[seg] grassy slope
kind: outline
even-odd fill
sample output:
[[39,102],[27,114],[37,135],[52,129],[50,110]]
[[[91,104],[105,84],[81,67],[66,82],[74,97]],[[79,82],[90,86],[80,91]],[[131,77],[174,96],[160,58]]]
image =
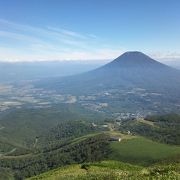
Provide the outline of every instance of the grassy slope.
[[[37,180],[42,179],[49,180],[54,179],[52,180],[64,179],[69,180],[73,179],[74,180],[105,179],[109,180],[118,179],[146,179],[154,177],[156,179],[167,179],[169,178],[174,179],[178,179],[180,176],[180,164],[176,164],[156,165],[148,167],[144,167],[144,166],[178,155],[180,151],[180,147],[176,146],[172,146],[151,141],[151,140],[138,136],[134,136],[122,134],[117,132],[106,132],[109,134],[117,136],[121,136],[122,140],[121,142],[112,142],[110,145],[112,150],[107,161],[93,163],[89,163],[85,165],[86,169],[82,169],[80,165],[73,165],[62,168],[59,168],[29,179],[33,180]],[[130,162],[128,163],[138,164],[138,166],[121,162],[119,161]],[[77,142],[81,139],[76,138]],[[86,136],[93,136],[93,134]],[[82,139],[86,138],[85,135]]]
[[92,163],[86,164],[84,169],[82,165],[73,165],[62,168],[60,168],[47,172],[35,177],[30,178],[29,180],[41,180],[39,179],[48,180],[60,180],[58,179],[65,180],[92,180],[96,179],[103,180],[118,180],[122,179],[143,180],[149,180],[149,178],[158,179],[178,179],[180,176],[179,169],[180,171],[178,164],[164,165],[157,165],[152,167],[146,168],[145,168],[124,163],[115,161],[101,161],[103,162]]
[[[91,162],[91,167],[88,171],[88,175],[86,170],[80,168],[80,165],[74,165],[63,168],[56,170],[50,171],[42,175],[43,178],[41,178],[41,174],[38,178],[43,179],[47,176],[47,179],[52,179],[51,175],[52,173],[53,179],[63,179],[69,175],[69,179],[87,179],[92,178],[97,176],[106,179],[114,174],[114,178],[118,173],[123,174],[122,178],[126,177],[124,176],[128,170],[128,176],[132,175],[136,177],[136,175],[139,176],[141,172],[135,172],[134,169],[140,171],[138,170],[143,170],[142,166],[150,165],[150,164],[178,155],[180,151],[180,146],[173,146],[165,144],[158,143],[145,138],[139,136],[135,136],[127,135],[117,132],[112,132],[105,132],[105,134],[109,134],[114,136],[118,136],[122,138],[122,142],[111,142],[110,144],[111,152],[107,160],[113,160],[127,162],[138,165],[140,166],[138,167],[134,165],[129,165],[119,162],[114,163],[114,161],[109,161],[105,163],[101,164],[97,163],[93,164]],[[98,135],[100,133],[93,133],[75,139],[70,143],[74,144],[78,143],[90,137]],[[116,169],[117,171],[112,170],[112,167]],[[129,166],[129,170],[125,169]],[[57,171],[57,178],[56,177],[56,171]],[[82,177],[77,176],[80,174]],[[122,168],[124,170],[121,172]],[[146,172],[147,169],[144,170]]]
[[109,155],[109,159],[116,160],[143,165],[147,165],[160,161],[160,160],[175,156],[179,154],[180,154],[180,147],[178,146],[172,146],[165,144],[163,144],[141,137],[136,136],[138,137],[130,139],[125,139],[120,142],[112,142],[110,146],[111,146],[111,154]]

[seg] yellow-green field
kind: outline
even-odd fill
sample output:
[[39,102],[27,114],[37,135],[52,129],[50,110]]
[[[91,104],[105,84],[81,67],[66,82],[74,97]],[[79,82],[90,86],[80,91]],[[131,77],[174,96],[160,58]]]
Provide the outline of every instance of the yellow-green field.
[[[180,179],[180,163],[178,162],[163,163],[160,161],[173,158],[180,155],[180,147],[164,144],[158,143],[143,137],[137,136],[128,135],[117,132],[105,132],[105,133],[113,136],[117,136],[122,138],[122,142],[110,142],[110,152],[108,160],[100,162],[82,164],[76,165],[72,165],[64,167],[49,171],[38,176],[33,177],[28,180],[32,180],[87,180],[124,180],[128,179],[133,180],[143,180],[156,179],[161,180],[171,179],[173,180]],[[94,136],[92,134],[87,137]],[[81,139],[87,138],[85,136]],[[76,140],[78,141],[82,138]],[[156,162],[161,162],[161,164],[159,163]]]
[[136,136],[130,139],[123,138],[121,142],[113,142],[110,144],[111,148],[111,152],[109,156],[109,159],[113,160],[117,160],[130,163],[142,165],[149,165],[155,163],[164,159],[166,159],[180,155],[180,146],[176,146],[159,143],[140,136]]
[[115,161],[101,161],[103,162],[92,163],[81,165],[73,165],[62,168],[55,169],[35,177],[30,178],[27,180],[123,180],[143,180],[156,179],[160,180],[167,179],[176,179],[180,178],[180,169],[179,164],[162,165],[158,165],[147,168],[144,168],[139,166],[135,166],[128,164]]

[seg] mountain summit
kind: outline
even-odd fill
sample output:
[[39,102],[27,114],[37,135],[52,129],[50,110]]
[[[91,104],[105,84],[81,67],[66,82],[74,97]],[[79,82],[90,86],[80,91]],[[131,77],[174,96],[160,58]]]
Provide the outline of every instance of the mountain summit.
[[107,67],[129,67],[127,68],[134,67],[143,67],[147,68],[152,67],[157,68],[161,66],[166,67],[163,64],[157,61],[156,61],[143,53],[138,51],[128,51],[130,52],[125,52],[125,53],[118,57],[114,60],[106,65],[104,66]]

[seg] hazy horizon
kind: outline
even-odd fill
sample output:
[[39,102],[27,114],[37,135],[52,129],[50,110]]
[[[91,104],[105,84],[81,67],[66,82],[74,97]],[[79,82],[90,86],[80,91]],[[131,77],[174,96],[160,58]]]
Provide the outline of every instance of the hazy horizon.
[[180,17],[179,12],[180,6],[180,2],[176,0],[172,1],[168,0],[164,2],[163,0],[146,2],[141,0],[135,1],[120,1],[116,0],[108,1],[101,0],[85,1],[80,0],[75,2],[71,0],[67,1],[63,1],[54,0],[53,2],[48,0],[44,1],[41,0],[37,1],[33,0],[29,2],[19,0],[13,1],[7,0],[5,1],[0,1],[0,61],[10,62],[29,61],[43,61],[66,60],[94,60],[113,59],[125,52],[134,50],[141,51],[155,59],[180,59],[180,54],[179,49],[180,45],[178,40],[179,38],[180,24],[178,20]]

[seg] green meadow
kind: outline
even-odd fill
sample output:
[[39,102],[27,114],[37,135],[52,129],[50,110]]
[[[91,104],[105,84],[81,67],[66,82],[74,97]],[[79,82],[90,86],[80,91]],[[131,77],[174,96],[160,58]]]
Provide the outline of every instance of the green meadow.
[[110,144],[111,150],[111,152],[109,156],[109,159],[114,160],[118,160],[120,161],[132,163],[140,165],[144,165],[146,166],[159,161],[173,157],[178,156],[180,153],[180,146],[174,146],[160,143],[156,142],[153,141],[143,137],[138,136],[135,138],[129,139],[125,139],[120,142],[113,142]]

